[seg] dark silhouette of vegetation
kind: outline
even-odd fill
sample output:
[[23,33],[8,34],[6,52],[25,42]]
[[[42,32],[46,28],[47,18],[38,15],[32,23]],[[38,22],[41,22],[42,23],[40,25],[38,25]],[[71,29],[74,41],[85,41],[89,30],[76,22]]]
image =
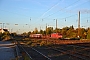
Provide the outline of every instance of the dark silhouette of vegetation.
[[90,28],[88,28],[87,32],[86,36],[87,34],[87,39],[90,39]]
[[14,38],[12,37],[16,37],[18,35],[15,33],[10,33],[9,31],[6,31],[2,33],[1,31],[0,36],[0,41],[5,40],[9,40]]
[[0,40],[9,40],[11,37],[9,32],[7,30],[6,32],[0,33]]

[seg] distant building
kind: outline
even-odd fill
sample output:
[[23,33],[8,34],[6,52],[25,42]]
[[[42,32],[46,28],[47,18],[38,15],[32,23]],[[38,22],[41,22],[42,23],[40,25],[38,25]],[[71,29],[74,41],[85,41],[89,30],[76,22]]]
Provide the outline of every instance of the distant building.
[[8,32],[8,29],[0,29],[0,33]]

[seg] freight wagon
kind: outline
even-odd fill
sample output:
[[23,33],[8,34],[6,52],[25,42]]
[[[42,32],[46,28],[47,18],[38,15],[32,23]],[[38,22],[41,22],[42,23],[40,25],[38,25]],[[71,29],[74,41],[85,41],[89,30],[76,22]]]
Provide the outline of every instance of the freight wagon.
[[62,38],[62,34],[58,33],[52,33],[51,36],[51,38],[57,39],[61,39]]
[[56,39],[61,39],[62,38],[62,34],[58,33],[53,33],[49,35],[36,34],[30,34],[30,36],[28,37],[33,38],[45,38],[43,39],[47,38],[45,39],[49,38]]
[[30,34],[30,36],[28,37],[33,38],[42,38],[42,34]]

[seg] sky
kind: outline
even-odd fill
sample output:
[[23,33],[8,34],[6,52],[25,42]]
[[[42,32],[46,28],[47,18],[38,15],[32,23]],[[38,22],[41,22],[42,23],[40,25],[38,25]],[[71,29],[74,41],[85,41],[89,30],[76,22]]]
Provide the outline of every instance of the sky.
[[90,0],[72,0],[74,1],[70,0],[0,0],[0,28],[2,27],[3,29],[3,22],[4,24],[4,28],[6,28],[10,30],[12,32],[22,33],[24,32],[33,31],[36,27],[39,31],[41,29],[45,30],[46,24],[49,27],[53,27],[55,30],[56,24],[56,18],[57,20],[57,28],[62,28],[68,26],[68,27],[73,25],[75,27],[73,28],[78,28],[78,13],[80,10],[80,27],[86,28],[90,27]]

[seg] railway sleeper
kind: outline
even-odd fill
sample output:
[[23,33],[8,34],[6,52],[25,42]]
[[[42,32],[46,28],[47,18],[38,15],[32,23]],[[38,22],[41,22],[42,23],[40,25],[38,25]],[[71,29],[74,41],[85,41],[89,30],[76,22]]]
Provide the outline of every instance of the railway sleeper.
[[[83,60],[86,60],[86,58],[84,58],[80,55],[76,54],[71,54],[73,53],[69,52],[66,50],[68,52],[65,52],[65,49],[61,50],[56,49],[52,49],[60,52],[61,52],[65,54],[67,54],[75,57]],[[63,50],[64,50],[64,51],[63,52]]]

